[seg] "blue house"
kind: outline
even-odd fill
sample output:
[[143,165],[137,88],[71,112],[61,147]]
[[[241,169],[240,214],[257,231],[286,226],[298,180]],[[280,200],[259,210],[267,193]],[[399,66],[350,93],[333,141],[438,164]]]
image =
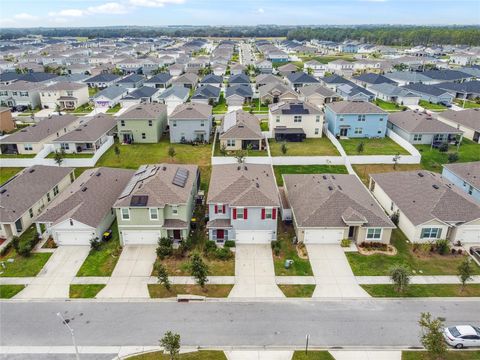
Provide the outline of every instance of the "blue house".
[[385,137],[388,119],[388,113],[371,103],[363,101],[340,101],[326,104],[325,111],[325,117],[329,131],[335,136],[354,138],[360,138]]
[[443,167],[442,176],[453,183],[457,188],[471,196],[474,200],[480,203],[480,162],[470,162],[468,163],[463,163],[445,164]]

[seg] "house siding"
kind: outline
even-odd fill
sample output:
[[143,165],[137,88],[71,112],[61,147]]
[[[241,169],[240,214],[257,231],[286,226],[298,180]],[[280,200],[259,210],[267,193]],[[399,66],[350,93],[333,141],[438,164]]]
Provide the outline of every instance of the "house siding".
[[[183,137],[187,142],[196,141],[197,135],[196,131],[203,131],[205,134],[205,141],[209,141],[211,131],[212,121],[210,116],[208,119],[199,120],[190,120],[174,119],[170,119],[170,143],[180,143]],[[200,126],[203,121],[204,126]],[[175,127],[174,122],[176,125]]]
[[[478,202],[480,202],[480,189],[478,189],[474,187],[470,184],[459,177],[448,169],[447,168],[443,168],[442,175],[444,177],[450,181],[469,196],[470,196]],[[472,195],[468,194],[470,187],[472,187]]]
[[[162,134],[166,127],[167,123],[167,117],[164,113],[160,119],[149,119],[153,121],[152,126],[148,126],[148,119],[143,120],[123,120],[117,119],[117,125],[119,136],[120,141],[122,141],[122,134],[129,133],[133,135],[134,141],[136,143],[156,143],[160,141]],[[145,135],[145,139],[142,139],[142,133],[146,134]],[[124,121],[125,126],[121,126],[122,121]]]
[[[328,107],[325,108],[325,116],[328,126],[329,131],[334,135],[339,135],[341,126],[349,126],[347,133],[347,137],[356,138],[385,137],[388,118],[388,114],[365,114],[365,121],[358,121],[358,114],[337,114]],[[355,128],[362,128],[362,134],[355,134]],[[339,119],[343,118],[343,120]]]

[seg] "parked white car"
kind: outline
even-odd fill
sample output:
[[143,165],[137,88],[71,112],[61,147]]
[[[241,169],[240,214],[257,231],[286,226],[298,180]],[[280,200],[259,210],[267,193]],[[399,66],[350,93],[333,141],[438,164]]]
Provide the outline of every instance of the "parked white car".
[[444,329],[444,337],[446,342],[451,346],[459,349],[466,347],[480,347],[480,328],[475,326],[467,325],[462,325],[458,326],[449,327]]

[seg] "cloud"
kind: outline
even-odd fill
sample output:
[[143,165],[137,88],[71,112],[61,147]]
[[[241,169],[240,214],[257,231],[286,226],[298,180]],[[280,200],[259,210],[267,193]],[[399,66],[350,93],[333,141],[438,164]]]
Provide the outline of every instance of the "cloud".
[[48,15],[52,17],[56,16],[69,17],[81,17],[87,14],[85,10],[77,9],[64,9],[57,12],[49,12]]
[[87,13],[98,14],[124,14],[128,12],[128,8],[124,5],[119,3],[114,2],[110,2],[101,5],[89,7],[87,9]]
[[145,7],[162,7],[166,5],[167,4],[181,4],[185,2],[185,0],[129,0],[129,3],[134,6]]
[[265,12],[263,8],[258,8],[256,12],[262,14]]
[[34,20],[38,19],[38,17],[27,13],[20,13],[15,15],[12,17],[16,20]]

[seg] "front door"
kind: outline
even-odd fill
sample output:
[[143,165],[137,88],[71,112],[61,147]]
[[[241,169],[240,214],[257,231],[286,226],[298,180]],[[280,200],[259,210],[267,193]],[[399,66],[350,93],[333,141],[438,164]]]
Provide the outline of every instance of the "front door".
[[174,240],[181,240],[181,231],[179,230],[173,230],[173,236]]
[[350,226],[348,232],[348,237],[349,239],[353,239],[355,234],[355,228],[354,226]]
[[478,143],[480,139],[480,132],[476,132],[476,131],[474,132],[473,141]]
[[340,136],[345,136],[345,138],[348,134],[348,128],[341,128],[340,131]]
[[223,240],[224,238],[224,230],[222,229],[217,229],[216,234],[217,232],[217,240]]

